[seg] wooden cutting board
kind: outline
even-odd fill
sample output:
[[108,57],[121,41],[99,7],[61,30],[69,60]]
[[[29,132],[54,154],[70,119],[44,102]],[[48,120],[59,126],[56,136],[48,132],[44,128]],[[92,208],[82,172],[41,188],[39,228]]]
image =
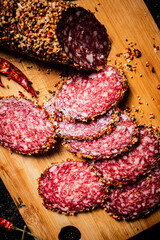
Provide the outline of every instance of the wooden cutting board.
[[[78,1],[80,5],[94,12],[99,21],[104,24],[112,41],[112,48],[109,57],[109,62],[118,65],[122,62],[124,67],[126,63],[136,67],[136,71],[132,71],[124,69],[127,75],[129,84],[129,90],[123,102],[122,106],[129,106],[135,114],[138,122],[148,124],[153,124],[153,126],[158,127],[160,120],[160,92],[157,88],[160,78],[160,49],[156,52],[155,48],[160,42],[159,30],[155,23],[146,6],[142,0],[91,0]],[[17,206],[24,220],[32,232],[44,240],[58,239],[58,234],[61,228],[68,225],[74,225],[80,230],[83,240],[123,239],[127,239],[159,222],[160,218],[160,210],[155,211],[153,214],[145,218],[131,222],[117,221],[108,216],[102,209],[98,209],[92,212],[79,214],[75,216],[66,216],[46,210],[42,205],[42,201],[37,192],[37,179],[44,170],[53,162],[63,161],[67,158],[77,159],[70,153],[69,153],[58,143],[56,149],[50,153],[37,157],[20,156],[14,153],[11,153],[2,147],[0,147],[0,175],[9,192]],[[21,56],[2,49],[0,49],[0,56],[7,59],[21,69],[28,79],[33,82],[33,87],[40,92],[38,99],[41,104],[51,97],[49,90],[53,91],[55,83],[59,82],[59,74],[64,71],[68,71],[69,68],[53,64],[41,63],[25,56],[20,64],[15,60]],[[0,96],[14,95],[18,96],[18,91],[22,91],[27,97],[31,97],[19,85],[3,76],[0,77],[6,88],[0,88]],[[127,63],[122,54],[119,58],[116,54],[125,52],[125,48],[129,47],[133,49],[133,43],[135,48],[142,52],[142,57]],[[146,62],[149,62],[149,67],[146,66]],[[153,74],[153,66],[155,70]]]

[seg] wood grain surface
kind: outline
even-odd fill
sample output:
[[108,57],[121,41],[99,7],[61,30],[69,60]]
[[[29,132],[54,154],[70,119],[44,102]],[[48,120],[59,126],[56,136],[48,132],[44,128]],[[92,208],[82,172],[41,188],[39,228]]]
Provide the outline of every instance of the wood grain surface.
[[[105,25],[112,42],[112,47],[108,58],[110,63],[123,66],[127,76],[129,85],[129,90],[125,98],[122,103],[122,107],[130,107],[138,122],[158,127],[160,122],[160,90],[157,89],[157,85],[160,84],[160,49],[156,52],[154,47],[160,45],[160,37],[159,30],[148,10],[146,6],[142,0],[91,0],[76,1],[82,6],[94,12],[101,23]],[[80,230],[83,240],[102,240],[113,239],[111,240],[127,239],[148,228],[159,222],[160,218],[160,210],[156,211],[152,214],[143,219],[137,220],[131,222],[117,221],[105,213],[103,209],[98,209],[91,212],[79,214],[75,216],[66,216],[46,210],[42,204],[42,199],[38,196],[37,187],[37,179],[44,170],[53,162],[57,162],[64,161],[68,158],[77,159],[73,155],[65,150],[58,141],[55,151],[54,150],[44,155],[37,157],[23,156],[10,152],[2,147],[0,147],[0,175],[4,183],[17,206],[24,220],[32,232],[44,240],[58,239],[58,234],[61,228],[68,225],[76,226]],[[71,70],[70,68],[52,63],[43,63],[33,59],[2,49],[0,49],[0,56],[8,60],[18,67],[28,78],[33,84],[33,88],[39,92],[38,99],[40,104],[47,101],[51,96],[48,90],[54,91],[54,86],[60,79],[58,74]],[[0,96],[19,95],[18,91],[22,91],[26,97],[31,97],[21,86],[1,75],[1,79],[5,87],[0,89]],[[135,43],[134,47],[142,52],[141,58],[135,58],[129,62],[126,61],[123,54],[118,57],[117,53],[124,53],[127,46],[132,48]],[[129,64],[136,67],[136,71],[131,71],[125,68],[125,64]],[[22,57],[20,64],[16,59]],[[149,67],[146,66],[146,62],[149,62]],[[155,72],[152,71],[154,66]]]

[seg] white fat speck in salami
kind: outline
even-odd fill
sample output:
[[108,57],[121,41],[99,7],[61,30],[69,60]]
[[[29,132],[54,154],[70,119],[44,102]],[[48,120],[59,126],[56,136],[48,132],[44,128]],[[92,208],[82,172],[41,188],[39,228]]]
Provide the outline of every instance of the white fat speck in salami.
[[120,119],[114,131],[113,131],[109,134],[105,134],[100,137],[100,138],[92,140],[93,141],[88,141],[82,140],[84,141],[76,140],[65,140],[63,141],[63,145],[71,152],[83,156],[81,157],[91,158],[95,160],[114,157],[121,153],[126,151],[138,140],[137,138],[137,134],[138,130],[136,124],[134,123],[132,118],[125,112],[121,112],[120,117]]
[[116,105],[122,98],[127,88],[126,78],[113,66],[108,65],[102,70],[98,72],[94,72],[90,73],[86,72],[81,72],[75,75],[70,79],[63,83],[59,91],[56,96],[55,101],[55,108],[63,113],[64,117],[68,117],[70,119],[85,121],[94,117],[98,115],[102,115],[114,105]]
[[79,140],[84,139],[88,139],[92,140],[99,137],[105,133],[109,134],[110,133],[113,131],[115,125],[118,123],[119,119],[118,113],[119,111],[111,109],[105,115],[97,117],[95,120],[91,120],[87,122],[83,122],[77,121],[79,122],[71,122],[67,119],[61,119],[63,120],[56,123],[57,127],[57,132],[60,136],[61,137],[68,139],[77,139]]
[[159,157],[159,147],[158,137],[150,128],[146,128],[142,126],[141,125],[140,131],[139,142],[135,145],[131,151],[122,156],[117,156],[115,159],[98,161],[92,164],[93,168],[96,172],[97,176],[98,176],[104,180],[107,184],[112,184],[116,185],[126,183],[133,181],[137,179],[148,172],[149,171],[155,166],[158,161]]
[[0,101],[0,144],[7,148],[10,148],[18,153],[25,154],[29,154],[40,153],[47,150],[52,147],[53,148],[55,144],[54,136],[55,136],[53,123],[51,121],[46,111],[39,106],[28,100],[24,98],[7,97],[9,98],[1,98]]
[[119,188],[111,189],[109,197],[104,205],[104,207],[108,213],[109,212],[116,219],[124,219],[129,220],[134,219],[140,217],[142,217],[152,211],[159,205],[160,201],[160,166],[159,168],[155,168],[152,173],[148,177],[144,178],[137,182],[132,185],[125,186],[125,187],[121,189]]
[[55,109],[54,104],[55,95],[54,95],[43,105],[45,106],[43,106],[46,111],[47,111],[49,115],[53,117],[55,113]]
[[70,160],[68,161],[54,164],[50,167],[46,169],[39,179],[39,185],[38,189],[39,195],[43,198],[44,206],[48,209],[68,214],[73,214],[79,212],[91,210],[103,203],[106,196],[105,185],[104,183],[100,182],[93,172],[90,169],[90,164],[85,162],[81,162]]

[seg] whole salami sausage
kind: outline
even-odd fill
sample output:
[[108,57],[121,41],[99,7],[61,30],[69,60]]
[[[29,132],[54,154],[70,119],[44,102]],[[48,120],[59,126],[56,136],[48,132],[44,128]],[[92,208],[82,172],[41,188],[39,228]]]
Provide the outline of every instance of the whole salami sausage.
[[96,160],[108,158],[112,158],[116,156],[129,150],[138,140],[138,135],[137,135],[139,131],[136,124],[135,123],[131,117],[125,112],[121,112],[120,117],[120,119],[117,125],[114,130],[109,134],[103,134],[100,138],[92,140],[93,141],[82,140],[84,141],[76,140],[63,140],[62,144],[67,148],[67,150],[77,155],[82,157]]
[[54,126],[52,122],[49,118],[49,114],[39,106],[28,100],[24,98],[16,98],[12,96],[11,97],[1,98],[0,99],[0,144],[8,149],[8,148],[20,154],[26,154],[30,155],[32,154],[41,153],[50,149],[50,148],[54,148],[55,144],[55,131]]
[[93,71],[88,73],[84,72],[80,72],[76,74],[70,79],[63,83],[58,92],[55,99],[55,108],[64,114],[64,118],[68,118],[70,120],[75,120],[86,121],[93,118],[98,115],[102,115],[113,106],[120,102],[124,95],[128,87],[126,77],[125,79],[124,73],[114,67],[114,66],[108,65],[105,68],[98,72]]
[[148,176],[135,183],[132,185],[128,185],[123,188],[116,188],[111,190],[110,193],[109,197],[106,202],[104,206],[105,210],[110,213],[111,216],[116,219],[121,220],[119,219],[131,220],[137,218],[142,217],[147,214],[148,214],[152,211],[159,205],[160,201],[160,166],[159,168],[155,168],[152,173]]
[[86,162],[81,162],[70,160],[54,164],[50,167],[46,169],[39,179],[39,184],[38,191],[43,200],[45,207],[50,210],[57,211],[61,213],[73,215],[74,213],[91,210],[103,203],[107,193],[105,189],[105,184],[99,181],[95,175],[90,169],[90,164]]
[[110,46],[107,32],[104,26],[95,18],[94,14],[75,4],[71,3],[71,1],[39,0],[14,0],[8,1],[2,0],[0,3],[0,45],[10,49],[39,59],[45,61],[54,61],[56,62],[90,70],[94,69],[98,70],[105,65]]
[[140,133],[139,140],[132,149],[131,151],[121,156],[117,156],[116,158],[110,160],[106,160],[94,162],[93,161],[92,166],[96,173],[99,178],[100,178],[107,183],[105,184],[111,185],[109,184],[117,185],[126,184],[132,181],[136,181],[136,180],[144,175],[148,172],[153,168],[155,167],[159,159],[160,148],[159,141],[159,137],[158,135],[153,128],[149,128],[144,126],[140,126]]

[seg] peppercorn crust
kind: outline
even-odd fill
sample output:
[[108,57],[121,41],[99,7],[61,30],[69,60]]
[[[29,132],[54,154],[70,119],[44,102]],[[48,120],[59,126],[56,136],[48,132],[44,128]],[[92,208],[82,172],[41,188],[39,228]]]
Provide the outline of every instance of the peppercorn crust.
[[12,151],[18,154],[27,155],[42,154],[55,147],[56,139],[55,127],[51,117],[49,115],[46,111],[47,110],[43,109],[40,105],[38,105],[36,101],[33,101],[24,97],[20,97],[20,98],[14,96],[10,96],[8,97],[0,97],[0,101],[7,100],[11,99],[12,98],[15,100],[25,100],[29,103],[34,104],[34,106],[38,109],[43,111],[50,124],[52,125],[51,133],[49,137],[45,143],[39,148],[34,150],[26,151],[20,151],[9,146],[5,146],[3,142],[0,142],[0,145],[7,149],[8,150]]
[[[125,153],[126,152],[130,151],[133,147],[139,140],[139,128],[136,122],[136,119],[127,112],[125,111],[123,111],[122,114],[124,114],[130,118],[131,124],[135,127],[134,132],[132,138],[129,143],[129,144],[122,148],[117,152],[112,154],[108,154],[108,156],[106,152],[105,156],[103,152],[102,154],[104,155],[93,155],[85,154],[81,153],[79,149],[77,150],[76,148],[72,147],[70,141],[77,141],[79,140],[71,140],[63,139],[62,144],[68,151],[72,153],[81,158],[83,158],[96,161],[99,160],[108,159],[112,159],[112,158],[120,155]],[[116,125],[114,130],[115,130],[118,125]],[[95,151],[93,145],[93,152]],[[101,139],[101,137],[100,137],[99,139],[94,139],[97,140]],[[113,131],[112,131],[111,134],[115,132]],[[105,133],[102,137],[102,139],[104,135],[105,137]],[[84,142],[79,141],[80,144],[80,142],[82,143]],[[86,144],[87,144],[87,140],[85,143]],[[90,141],[91,142],[95,140]],[[89,144],[89,141],[88,142]]]
[[[2,0],[0,6],[0,42],[1,46],[8,48],[14,51],[19,52],[24,54],[38,59],[44,61],[56,62],[62,64],[66,64],[80,69],[82,66],[74,61],[69,57],[69,54],[64,51],[64,46],[62,47],[58,39],[57,34],[57,25],[62,17],[62,13],[66,12],[69,9],[78,7],[79,6],[70,2],[72,1],[56,1],[52,0],[48,1],[42,0],[23,0],[19,1],[9,0],[11,1]],[[108,38],[106,40],[108,47],[106,52],[106,56],[104,61],[104,65],[107,60],[107,56],[109,51],[110,46]],[[99,70],[102,66],[97,66],[93,68]],[[88,12],[93,15],[89,10]],[[107,37],[107,33],[105,33]]]

